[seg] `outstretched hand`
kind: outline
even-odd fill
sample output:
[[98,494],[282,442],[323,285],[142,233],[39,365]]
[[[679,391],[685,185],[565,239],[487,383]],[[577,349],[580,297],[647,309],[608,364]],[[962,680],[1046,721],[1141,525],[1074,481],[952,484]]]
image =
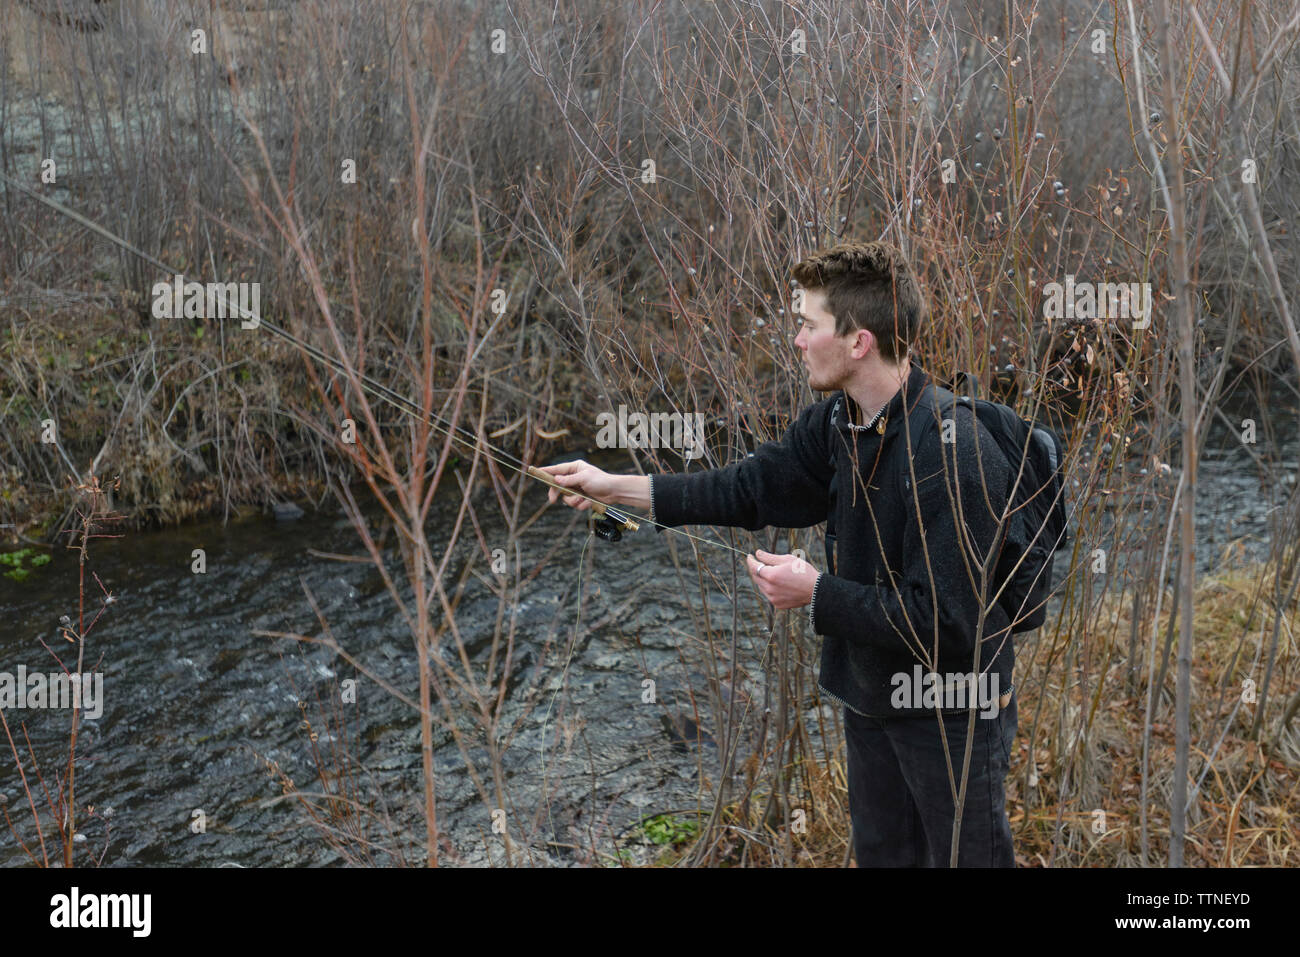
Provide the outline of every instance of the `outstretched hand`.
[[803,559],[791,554],[774,554],[759,550],[745,557],[751,578],[763,596],[777,609],[783,610],[806,606],[812,600],[813,590],[820,572]]
[[[615,477],[580,459],[549,466],[538,466],[539,470],[548,474],[556,483],[588,497],[584,498],[579,495],[563,495],[564,504],[581,511],[592,508],[591,498],[606,504],[612,504]],[[554,488],[549,488],[548,501],[554,504],[563,494]]]

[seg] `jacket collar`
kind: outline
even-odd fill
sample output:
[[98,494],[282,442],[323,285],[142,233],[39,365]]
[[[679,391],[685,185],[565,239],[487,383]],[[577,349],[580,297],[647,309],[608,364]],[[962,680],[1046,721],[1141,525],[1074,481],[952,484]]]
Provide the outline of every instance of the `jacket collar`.
[[[914,360],[910,360],[910,374],[900,388],[889,401],[879,419],[870,431],[874,434],[891,435],[903,426],[905,404],[908,413],[915,408],[925,387],[930,381],[929,376]],[[842,389],[839,393],[841,408],[834,421],[835,426],[845,435],[860,434],[864,431],[861,427],[850,427],[849,423],[856,422],[858,404]]]

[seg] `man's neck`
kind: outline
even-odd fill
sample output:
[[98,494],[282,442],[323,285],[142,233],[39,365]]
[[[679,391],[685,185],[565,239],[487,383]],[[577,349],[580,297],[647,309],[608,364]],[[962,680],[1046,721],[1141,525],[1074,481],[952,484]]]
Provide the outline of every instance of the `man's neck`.
[[847,386],[845,390],[857,405],[858,411],[859,425],[868,425],[878,412],[889,403],[898,392],[911,373],[911,359],[905,359],[898,366],[881,364],[869,370],[864,370],[860,380]]

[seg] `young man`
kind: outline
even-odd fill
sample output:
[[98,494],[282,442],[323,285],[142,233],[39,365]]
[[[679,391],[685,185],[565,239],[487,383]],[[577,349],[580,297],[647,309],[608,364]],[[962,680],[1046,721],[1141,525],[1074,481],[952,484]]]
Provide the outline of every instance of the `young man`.
[[[958,404],[942,423],[932,420],[922,433],[908,421],[929,378],[908,356],[927,312],[915,276],[896,248],[876,242],[843,244],[798,263],[792,275],[803,288],[802,327],[796,338],[813,390],[835,394],[803,410],[780,440],[766,443],[740,462],[713,471],[647,476],[612,475],[580,460],[547,468],[558,483],[606,503],[648,508],[659,525],[712,524],[753,529],[820,525],[834,509],[839,553],[833,575],[790,556],[759,551],[746,558],[753,583],[777,610],[808,606],[809,625],[824,639],[819,680],[821,690],[844,706],[853,846],[859,866],[948,866],[952,861],[956,798],[963,800],[957,866],[1015,866],[1003,787],[1017,723],[1009,616],[994,602],[997,535],[1012,477],[1005,458],[969,406]],[[565,504],[587,509],[589,501],[566,495]],[[971,753],[963,788],[963,766],[968,739]]]

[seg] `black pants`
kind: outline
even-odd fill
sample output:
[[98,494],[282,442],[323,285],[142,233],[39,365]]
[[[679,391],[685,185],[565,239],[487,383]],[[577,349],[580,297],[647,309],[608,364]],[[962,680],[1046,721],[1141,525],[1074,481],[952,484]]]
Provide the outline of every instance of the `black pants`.
[[[866,718],[845,708],[848,765],[848,792],[855,856],[859,867],[947,867],[950,863],[955,804],[937,715]],[[1017,725],[1017,695],[991,719],[975,715],[974,738],[959,839],[958,867],[1015,867],[1014,856],[1005,805],[1004,784]],[[954,781],[959,789],[969,715],[943,715]]]

